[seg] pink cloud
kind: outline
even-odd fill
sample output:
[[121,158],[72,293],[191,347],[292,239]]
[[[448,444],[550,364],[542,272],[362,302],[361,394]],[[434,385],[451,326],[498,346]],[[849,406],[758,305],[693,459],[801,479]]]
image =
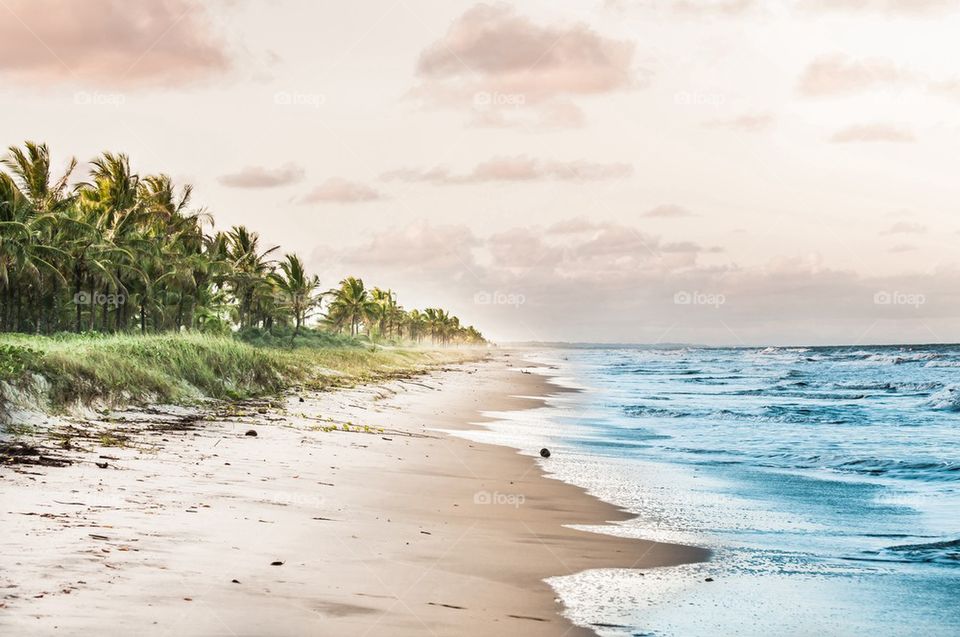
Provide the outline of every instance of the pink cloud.
[[304,204],[325,203],[359,203],[383,199],[382,194],[374,188],[360,183],[348,181],[340,178],[329,178],[316,188],[300,199],[300,203]]
[[596,226],[595,222],[592,222],[583,217],[576,217],[557,222],[546,228],[544,232],[551,235],[564,235],[581,233],[594,230]]
[[915,74],[885,59],[866,59],[856,60],[840,54],[822,57],[811,63],[802,74],[799,84],[799,91],[804,95],[814,97],[833,95],[847,95],[889,86],[910,84],[919,80]]
[[726,15],[738,15],[754,8],[758,5],[756,0],[674,0],[669,2],[670,8],[679,13],[687,13],[697,15],[707,14]]
[[736,130],[748,132],[756,132],[770,127],[774,120],[773,116],[769,114],[747,114],[729,118],[724,118],[709,120],[703,123],[704,126],[710,128],[718,128],[730,130]]
[[958,6],[957,0],[803,0],[801,7],[812,9],[860,11],[873,11],[895,13],[921,13],[949,8],[954,8]]
[[659,238],[633,227],[609,222],[591,222],[581,218],[576,218],[557,223],[543,230],[538,229],[518,228],[493,235],[485,244],[494,259],[489,272],[496,273],[498,268],[504,268],[509,272],[518,267],[547,272],[563,279],[584,282],[597,282],[634,277],[640,272],[661,272],[681,270],[692,266],[704,249],[692,242],[664,242]]
[[954,79],[932,82],[927,86],[932,93],[945,97],[953,99],[960,99],[960,80]]
[[[430,45],[422,52],[417,63],[416,72],[420,81],[413,93],[429,103],[455,107],[469,107],[480,114],[474,117],[476,123],[492,122],[500,126],[514,122],[515,114],[533,111],[538,114],[551,102],[577,96],[603,94],[636,86],[640,83],[631,67],[634,53],[634,43],[604,37],[585,24],[541,25],[517,13],[507,3],[477,4],[456,19],[443,37]],[[574,106],[568,104],[560,111],[547,112],[559,124],[579,121],[580,116]]]
[[629,7],[636,7],[664,11],[691,16],[728,15],[732,16],[741,14],[755,8],[758,4],[757,0],[605,0],[605,7],[610,9],[623,10]]
[[[327,249],[317,251],[316,260],[330,265],[328,280],[347,274],[363,276],[368,283],[404,290],[401,301],[409,308],[439,302],[495,338],[523,340],[602,340],[606,341],[743,343],[852,342],[868,326],[877,325],[868,337],[899,342],[927,337],[931,328],[955,339],[960,271],[947,268],[931,274],[871,278],[824,266],[818,259],[785,256],[765,264],[746,267],[730,263],[700,264],[700,257],[716,251],[682,239],[667,241],[631,226],[578,218],[560,220],[547,228],[517,227],[480,238],[464,226],[438,226],[422,223],[404,228],[386,228],[366,241],[333,254]],[[877,306],[874,295],[880,290],[905,290],[924,294],[931,301],[921,307]],[[719,294],[726,298],[722,306],[677,304],[677,292]],[[478,291],[522,295],[524,303],[515,305],[476,301]],[[891,323],[886,332],[883,321],[899,318],[917,319],[913,324]],[[892,246],[895,252],[910,246]]]
[[879,142],[885,142],[902,143],[915,141],[913,134],[907,129],[896,125],[880,123],[873,124],[855,125],[838,131],[831,136],[830,141],[836,143]]
[[561,181],[593,181],[627,177],[633,173],[632,165],[621,163],[594,163],[581,160],[568,162],[539,160],[522,155],[509,157],[496,157],[476,165],[471,172],[463,174],[455,174],[445,167],[435,167],[428,169],[400,169],[383,174],[383,179],[411,182],[423,182],[443,185],[554,180]]
[[643,213],[640,216],[652,218],[673,218],[693,216],[693,213],[689,210],[680,206],[672,204],[664,204],[655,207]]
[[586,121],[583,111],[571,101],[563,98],[557,98],[536,106],[536,108],[476,108],[469,122],[470,126],[481,128],[522,128],[532,130],[552,130],[576,128],[584,127]]
[[428,273],[432,276],[446,277],[455,271],[460,272],[477,268],[470,250],[480,242],[468,227],[461,225],[436,225],[423,222],[400,228],[393,228],[374,234],[367,242],[344,250],[339,259],[344,265],[384,273],[402,270]]
[[219,183],[227,187],[242,188],[273,188],[291,184],[300,181],[304,176],[304,169],[294,164],[287,164],[275,169],[257,166],[247,166],[236,172],[224,175],[218,178]]
[[563,247],[555,245],[551,245],[543,240],[540,232],[535,229],[527,228],[514,228],[495,234],[488,239],[487,244],[495,267],[504,268],[510,268],[555,267],[563,258]]
[[64,81],[109,86],[182,85],[226,72],[232,66],[225,47],[212,31],[204,5],[197,0],[87,0],[83,2],[66,2],[55,0],[7,0],[0,4],[0,73],[12,79],[28,82],[52,83]]
[[900,253],[914,251],[918,248],[914,245],[910,244],[901,243],[891,246],[888,251],[892,253]]
[[901,221],[896,223],[895,223],[886,230],[883,234],[918,234],[925,233],[928,229],[923,224],[905,221]]

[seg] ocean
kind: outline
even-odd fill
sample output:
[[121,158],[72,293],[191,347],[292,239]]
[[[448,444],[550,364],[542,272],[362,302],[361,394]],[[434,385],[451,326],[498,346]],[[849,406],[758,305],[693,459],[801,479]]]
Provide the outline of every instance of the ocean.
[[533,368],[583,392],[558,394],[545,408],[500,414],[491,431],[471,433],[476,440],[508,444],[533,455],[544,445],[554,454],[542,464],[555,478],[585,487],[594,495],[636,513],[638,518],[602,532],[710,548],[715,553],[708,563],[649,570],[598,570],[550,580],[575,622],[593,626],[603,635],[762,635],[795,636],[870,635],[960,635],[960,365],[960,345],[889,347],[733,348],[590,348],[529,350],[522,358],[547,367]]

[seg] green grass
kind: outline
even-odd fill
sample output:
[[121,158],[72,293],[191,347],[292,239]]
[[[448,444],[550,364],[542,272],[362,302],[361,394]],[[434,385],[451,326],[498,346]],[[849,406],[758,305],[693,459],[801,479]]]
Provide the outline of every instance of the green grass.
[[291,348],[289,339],[264,335],[237,337],[194,334],[128,335],[61,335],[49,337],[0,333],[0,379],[15,386],[35,375],[43,376],[48,386],[46,400],[54,411],[78,402],[88,404],[100,401],[125,404],[157,402],[187,404],[203,399],[241,399],[275,394],[292,387],[324,389],[410,374],[430,364],[451,362],[467,356],[464,352],[373,348],[355,340],[310,331]]

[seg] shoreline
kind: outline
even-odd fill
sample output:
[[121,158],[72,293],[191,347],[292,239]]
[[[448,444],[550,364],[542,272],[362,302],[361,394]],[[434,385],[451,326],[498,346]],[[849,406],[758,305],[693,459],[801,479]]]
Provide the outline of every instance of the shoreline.
[[[246,409],[181,428],[157,426],[156,415],[144,414],[132,447],[78,452],[82,461],[65,468],[28,468],[26,473],[2,469],[6,514],[0,523],[6,554],[19,556],[0,573],[0,627],[42,634],[91,630],[155,634],[301,634],[309,629],[324,634],[442,634],[481,635],[516,629],[531,635],[593,635],[593,631],[570,624],[546,579],[596,568],[648,568],[700,561],[709,556],[706,550],[575,530],[568,525],[594,525],[631,519],[636,516],[546,474],[536,460],[509,447],[477,443],[437,430],[471,430],[495,420],[481,413],[538,407],[561,388],[540,374],[520,374],[503,352],[490,361],[464,364],[422,377],[288,399],[283,410]],[[102,454],[111,457],[105,470],[94,465]]]

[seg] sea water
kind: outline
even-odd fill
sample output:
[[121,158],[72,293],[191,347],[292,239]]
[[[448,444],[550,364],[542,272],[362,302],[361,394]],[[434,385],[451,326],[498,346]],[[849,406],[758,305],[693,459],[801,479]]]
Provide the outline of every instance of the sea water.
[[710,548],[714,557],[706,563],[656,569],[597,570],[551,580],[574,620],[605,635],[813,635],[960,635],[960,346],[900,347],[738,348],[579,348],[530,351],[523,357],[544,366],[559,382],[584,391],[557,395],[546,408],[503,414],[491,432],[473,434],[479,439],[513,445],[532,454],[546,445],[554,454],[542,462],[553,477],[588,488],[594,495],[638,514],[636,520],[594,531]]

